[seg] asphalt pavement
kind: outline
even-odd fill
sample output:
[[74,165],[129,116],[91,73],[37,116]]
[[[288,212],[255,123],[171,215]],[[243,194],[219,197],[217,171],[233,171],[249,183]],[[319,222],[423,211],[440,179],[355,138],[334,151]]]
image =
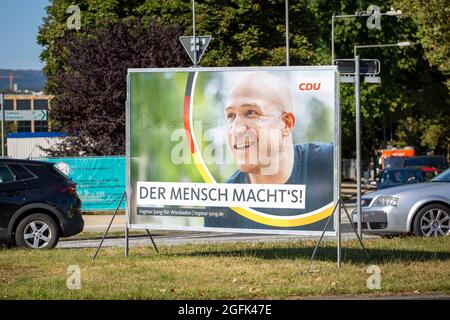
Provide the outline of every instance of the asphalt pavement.
[[[212,243],[221,243],[246,241],[267,242],[288,241],[311,240],[318,240],[320,236],[281,235],[259,234],[233,233],[199,232],[167,232],[163,235],[156,235],[152,237],[157,245],[176,245],[189,244]],[[95,232],[104,233],[111,220],[112,215],[84,215],[85,225],[84,232]],[[61,239],[57,247],[60,248],[91,248],[99,246],[101,240],[98,236],[96,239],[82,239],[74,240],[70,238],[66,239]],[[357,238],[343,209],[341,215],[342,240],[355,239]],[[130,247],[137,246],[152,246],[151,238],[146,235],[132,236],[129,237],[129,243]],[[124,247],[125,243],[125,237],[107,237],[102,246],[105,247]],[[125,231],[125,215],[117,215],[114,220],[109,231]],[[335,240],[335,237],[324,237],[325,240]],[[377,236],[369,236],[365,235],[365,238],[377,238]],[[349,212],[352,206],[346,206]]]

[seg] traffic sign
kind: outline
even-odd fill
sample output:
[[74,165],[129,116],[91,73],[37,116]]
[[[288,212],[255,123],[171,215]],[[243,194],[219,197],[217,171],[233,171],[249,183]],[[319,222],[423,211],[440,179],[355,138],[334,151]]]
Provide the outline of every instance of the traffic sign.
[[[381,82],[381,78],[377,76],[370,75],[368,76],[364,76],[364,81],[365,83],[369,83],[380,84]],[[355,83],[355,77],[352,75],[344,74],[344,75],[340,77],[340,82],[343,83]]]
[[[30,120],[39,121],[46,121],[47,119],[47,110],[6,110],[4,111],[5,115],[5,121],[32,121]],[[0,112],[0,121],[3,120],[3,116]]]
[[[195,39],[196,44],[194,46],[194,37],[192,36],[181,36],[179,39],[194,65],[196,65],[201,59],[204,53],[212,38],[211,36],[196,36]],[[194,51],[198,52],[197,53],[196,55],[197,61],[193,61],[195,60],[194,55]]]
[[[377,59],[360,59],[360,75],[376,75],[380,73],[380,61]],[[349,74],[354,75],[355,71],[355,64],[354,59],[335,59],[333,64],[338,66],[338,71],[343,74]]]

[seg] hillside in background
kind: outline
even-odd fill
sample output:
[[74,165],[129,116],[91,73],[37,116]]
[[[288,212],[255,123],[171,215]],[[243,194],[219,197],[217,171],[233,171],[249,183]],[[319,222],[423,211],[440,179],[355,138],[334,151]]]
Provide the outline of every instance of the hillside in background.
[[9,90],[9,75],[11,71],[14,77],[13,82],[18,84],[18,90],[23,91],[23,90],[38,91],[43,91],[45,86],[46,78],[42,70],[18,70],[0,69],[0,91],[4,92]]

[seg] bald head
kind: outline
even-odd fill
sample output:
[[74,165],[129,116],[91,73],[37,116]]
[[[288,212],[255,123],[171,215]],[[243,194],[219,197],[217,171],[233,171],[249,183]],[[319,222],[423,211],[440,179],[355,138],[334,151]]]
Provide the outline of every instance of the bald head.
[[244,97],[248,97],[255,100],[255,98],[260,101],[264,101],[267,105],[267,107],[272,108],[276,107],[281,113],[292,112],[292,100],[291,93],[287,84],[284,79],[275,76],[266,72],[255,72],[247,76],[233,87],[230,94],[230,99],[236,96]]
[[250,74],[234,86],[230,93],[225,109],[225,114],[227,121],[227,140],[230,148],[242,172],[261,175],[262,168],[280,168],[280,159],[291,153],[293,148],[292,135],[295,119],[292,109],[291,93],[284,80],[266,72],[256,72]]

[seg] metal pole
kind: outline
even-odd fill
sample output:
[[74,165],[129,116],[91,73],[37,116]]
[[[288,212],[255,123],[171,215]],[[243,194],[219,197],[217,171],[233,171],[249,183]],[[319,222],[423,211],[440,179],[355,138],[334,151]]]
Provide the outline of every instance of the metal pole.
[[337,230],[337,267],[340,268],[341,264],[341,205],[342,201],[341,198],[339,198],[337,206],[338,213]]
[[4,158],[4,123],[5,119],[4,104],[4,93],[0,94],[0,101],[2,117],[1,132],[2,137],[1,141],[2,147],[1,145],[2,154],[2,158]]
[[101,247],[112,224],[118,211],[123,200],[126,195],[126,191],[124,191],[116,209],[112,217],[106,230],[98,247],[92,259],[93,260],[95,260]]
[[153,237],[149,231],[150,230],[146,229],[148,236],[149,236],[154,248],[157,253],[159,253],[159,251],[154,241]]
[[193,19],[192,17],[193,23],[193,33],[194,51],[194,67],[198,66],[197,65],[197,48],[196,37],[195,20],[195,0],[193,0],[192,3],[192,11]]
[[125,258],[127,258],[129,254],[129,236],[128,221],[126,221],[125,226]]
[[328,219],[320,237],[319,240],[316,245],[310,260],[310,263],[308,268],[307,273],[309,273],[314,259],[317,251],[324,236],[329,224],[335,213],[335,211],[338,206],[337,203],[334,207],[333,211],[329,218]]
[[286,65],[288,66],[290,65],[289,48],[289,1],[287,0],[285,2],[285,11],[286,29]]
[[331,40],[332,41],[331,46],[332,51],[331,58],[331,65],[333,65],[334,61],[334,33],[335,25],[334,27],[335,21],[335,13],[333,13],[332,18],[332,23]]
[[358,234],[362,240],[362,230],[361,207],[361,135],[360,128],[361,130],[360,117],[360,57],[356,53],[356,48],[354,49],[355,69],[355,102],[356,124],[356,168],[357,190],[357,198]]
[[126,189],[123,196],[125,197],[126,203],[125,201],[126,208],[126,212],[125,231],[125,251],[124,253],[126,259],[129,255],[129,222],[130,224],[129,214],[128,195],[127,191]]

